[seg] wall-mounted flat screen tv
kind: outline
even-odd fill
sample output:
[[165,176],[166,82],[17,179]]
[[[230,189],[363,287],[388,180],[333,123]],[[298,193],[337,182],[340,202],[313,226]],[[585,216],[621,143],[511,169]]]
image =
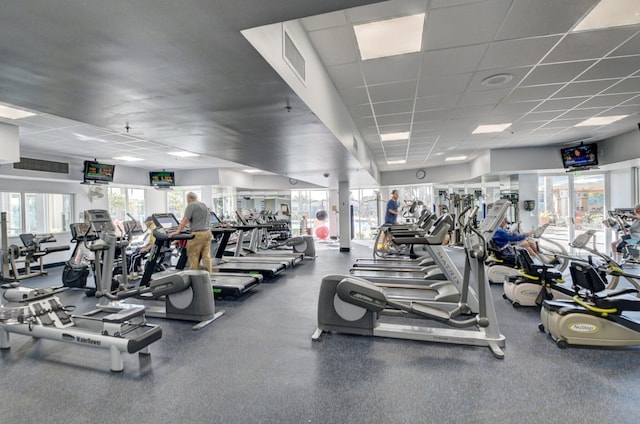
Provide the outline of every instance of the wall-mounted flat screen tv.
[[598,166],[597,146],[594,142],[593,144],[582,144],[578,146],[570,147],[561,149],[561,153],[564,169],[570,169]]
[[156,187],[175,187],[175,173],[172,171],[150,171],[149,174],[150,181],[150,185]]
[[84,161],[84,182],[108,183],[113,181],[115,165],[99,163],[95,161]]

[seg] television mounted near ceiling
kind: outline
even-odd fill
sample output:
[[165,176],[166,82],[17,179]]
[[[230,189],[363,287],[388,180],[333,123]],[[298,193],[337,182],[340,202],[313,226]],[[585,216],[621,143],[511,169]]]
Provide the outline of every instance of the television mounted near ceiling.
[[598,166],[597,144],[593,143],[589,144],[585,144],[581,143],[580,145],[561,149],[561,154],[563,166],[567,171],[586,170]]
[[150,171],[149,174],[150,181],[150,185],[157,188],[169,188],[175,186],[175,173],[172,171]]
[[94,183],[107,184],[113,181],[114,175],[115,165],[107,164],[100,163],[96,161],[85,161],[83,173],[84,183]]

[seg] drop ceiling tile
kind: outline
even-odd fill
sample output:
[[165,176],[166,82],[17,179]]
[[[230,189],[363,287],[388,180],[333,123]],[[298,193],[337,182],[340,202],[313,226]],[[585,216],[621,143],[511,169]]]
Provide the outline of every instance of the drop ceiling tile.
[[558,119],[579,119],[584,120],[594,116],[597,116],[606,111],[609,108],[593,108],[591,109],[577,109],[571,110],[559,116]]
[[379,127],[395,125],[410,125],[412,118],[412,113],[401,113],[403,114],[385,115],[376,117],[377,122]]
[[634,34],[637,30],[623,27],[624,28],[612,28],[600,30],[569,33],[553,50],[544,60],[544,63],[563,62],[590,59],[598,59],[605,56]]
[[537,100],[544,100],[566,85],[564,84],[551,84],[547,85],[530,86],[520,87],[516,87],[504,101],[512,103],[515,102],[521,102]]
[[480,44],[476,45],[423,52],[421,78],[426,78],[439,75],[461,74],[475,71],[482,57],[487,49],[488,44]]
[[359,65],[355,62],[353,63],[330,66],[326,67],[327,71],[335,85],[338,89],[365,86]]
[[381,84],[401,81],[416,80],[418,76],[421,57],[420,53],[415,53],[376,59],[374,59],[361,62],[362,71],[367,85]]
[[552,97],[554,98],[563,98],[570,97],[591,96],[599,93],[616,82],[616,80],[613,79],[609,80],[600,80],[584,82],[573,82],[566,85]]
[[640,50],[640,31],[634,37],[629,40],[610,54],[611,57],[616,56],[620,56],[637,55]]
[[[495,0],[478,3],[473,3],[446,8],[430,10],[426,25],[426,50],[431,50],[489,42],[494,38],[496,30],[506,15],[510,5],[511,0]],[[464,28],[463,32],[459,28]]]
[[403,100],[401,101],[395,101],[376,103],[373,104],[373,108],[376,116],[388,115],[404,113],[411,113],[413,110],[413,100]]
[[369,102],[369,97],[367,93],[367,89],[364,87],[358,87],[356,88],[344,88],[339,90],[339,94],[343,101],[345,105],[349,106],[367,103]]
[[525,114],[533,110],[537,106],[541,103],[540,101],[526,102],[506,102],[506,101],[499,104],[491,111],[491,115],[500,115],[521,114]]
[[[564,33],[571,29],[574,25],[598,0],[574,0],[568,1],[546,0],[519,0],[514,2],[508,16],[496,37],[497,40],[514,39]],[[545,13],[540,13],[541,9]]]
[[640,70],[640,55],[636,56],[611,58],[606,58],[597,63],[577,79],[581,80],[593,80],[624,77],[630,76]]
[[373,117],[367,117],[363,118],[353,118],[354,122],[358,128],[375,127],[376,127],[376,122]]
[[419,111],[421,112],[416,111],[414,114],[414,122],[437,122],[441,123],[445,120],[449,118],[451,111],[449,110],[432,110],[428,111]]
[[603,92],[602,94],[629,93],[635,93],[640,92],[640,77],[632,77],[623,80],[612,86]]
[[392,133],[403,132],[409,132],[411,128],[410,122],[405,124],[404,124],[384,125],[386,126],[380,125],[379,128],[380,134]]
[[546,111],[544,112],[532,112],[525,115],[521,120],[523,122],[538,122],[543,121],[545,122],[554,119],[559,116],[563,114],[563,112],[553,111]]
[[357,105],[348,106],[347,109],[352,118],[360,118],[373,117],[374,115],[371,108],[370,104],[363,104]]
[[500,102],[510,93],[511,89],[506,87],[505,89],[501,89],[478,91],[468,91],[463,94],[456,106],[461,107],[483,105],[494,105]]
[[392,100],[412,99],[415,97],[417,80],[413,80],[409,81],[406,81],[375,85],[368,86],[369,94],[371,97],[371,101],[375,103]]
[[457,107],[452,110],[450,114],[451,118],[483,117],[487,116],[491,111],[494,107],[491,105],[479,105],[475,106]]
[[440,110],[445,110],[453,108],[457,103],[460,98],[460,94],[454,94],[452,95],[431,96],[421,97],[417,98],[415,104],[415,111]]
[[626,93],[624,94],[601,95],[592,98],[578,107],[579,108],[612,107],[616,106],[629,100],[636,96],[635,94],[630,94]]
[[640,104],[640,95],[636,95],[634,96],[628,100],[620,104],[620,106],[623,106],[636,105]]
[[539,37],[500,41],[495,42],[491,44],[478,68],[480,70],[526,66],[536,65],[561,37],[554,34],[554,36]]
[[335,27],[314,31],[308,34],[310,40],[325,66],[331,66],[341,64],[353,63],[357,61],[358,57],[357,48],[352,40],[351,29],[345,26],[341,27]]
[[541,103],[535,110],[535,112],[556,111],[564,112],[577,106],[583,103],[589,99],[589,97],[576,97],[574,98],[569,98],[553,99],[547,100]]
[[531,72],[524,80],[521,85],[526,86],[569,82],[573,80],[590,66],[596,62],[591,60],[589,61],[569,62],[565,63],[541,65],[535,67]]
[[418,86],[418,96],[420,97],[436,95],[446,95],[450,94],[463,93],[469,83],[473,74],[469,73],[463,73],[465,74],[444,75],[420,79]]

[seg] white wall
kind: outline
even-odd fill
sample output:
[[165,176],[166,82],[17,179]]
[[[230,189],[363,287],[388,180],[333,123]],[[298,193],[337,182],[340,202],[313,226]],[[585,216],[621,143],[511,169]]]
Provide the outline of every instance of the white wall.
[[615,170],[609,172],[610,184],[609,197],[610,203],[606,206],[611,209],[620,208],[628,208],[634,206],[634,197],[632,180],[633,176],[630,168],[625,169]]

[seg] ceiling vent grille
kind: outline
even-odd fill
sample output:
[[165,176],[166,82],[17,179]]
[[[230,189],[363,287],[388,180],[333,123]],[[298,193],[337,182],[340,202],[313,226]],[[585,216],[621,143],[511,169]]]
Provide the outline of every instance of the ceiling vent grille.
[[62,174],[69,174],[69,163],[63,162],[59,162],[37,159],[21,157],[19,162],[13,164],[13,169],[26,170],[32,171],[47,172],[57,173]]
[[303,82],[305,82],[306,78],[306,63],[304,58],[291,39],[288,33],[284,31],[284,54],[285,60]]

